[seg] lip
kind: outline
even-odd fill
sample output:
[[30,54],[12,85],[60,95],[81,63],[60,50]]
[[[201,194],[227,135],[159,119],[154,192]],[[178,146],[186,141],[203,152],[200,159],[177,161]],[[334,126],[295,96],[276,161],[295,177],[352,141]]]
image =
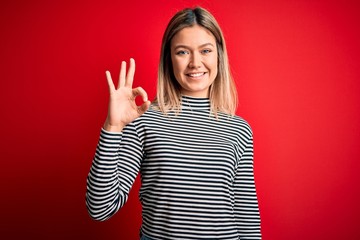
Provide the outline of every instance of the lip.
[[193,78],[200,78],[206,74],[206,72],[192,72],[184,74],[188,77]]

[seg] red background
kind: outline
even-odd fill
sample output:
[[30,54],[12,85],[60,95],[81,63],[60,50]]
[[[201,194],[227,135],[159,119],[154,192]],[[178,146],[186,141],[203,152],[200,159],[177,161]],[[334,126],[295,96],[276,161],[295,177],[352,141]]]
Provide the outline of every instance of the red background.
[[152,100],[154,96],[161,37],[168,21],[175,12],[187,6],[200,5],[209,9],[222,26],[228,46],[231,67],[238,86],[240,108],[237,112],[251,123],[255,136],[255,174],[262,221],[263,239],[310,239],[360,239],[359,220],[360,206],[359,178],[360,142],[360,51],[359,4],[355,1],[231,1],[218,0],[205,1],[96,1],[31,1],[25,2],[5,0],[0,3],[0,53],[1,154],[0,183],[1,239],[16,239],[22,238],[42,239],[136,239],[141,222],[141,207],[137,198],[139,184],[137,180],[126,206],[107,222],[94,222],[87,214],[85,203],[86,178],[96,146],[100,129],[106,116],[108,96],[105,74],[106,69],[118,76],[120,61],[134,57],[137,64],[135,84],[146,88]]

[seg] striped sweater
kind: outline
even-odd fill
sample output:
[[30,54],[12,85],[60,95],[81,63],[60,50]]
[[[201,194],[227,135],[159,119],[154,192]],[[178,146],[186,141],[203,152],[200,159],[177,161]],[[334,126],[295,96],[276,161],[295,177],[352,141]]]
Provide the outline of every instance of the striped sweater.
[[251,128],[245,120],[237,116],[233,117],[220,113],[217,119],[210,114],[210,103],[208,99],[183,96],[181,100],[182,108],[179,114],[171,113],[165,115],[151,107],[147,112],[130,124],[125,127],[121,133],[114,133],[101,130],[100,138],[88,177],[87,182],[86,204],[91,217],[97,220],[106,220],[118,211],[125,203],[134,180],[140,171],[141,185],[139,196],[142,206],[142,223],[141,232],[150,238],[159,240],[172,239],[227,239],[231,240],[246,239],[261,239],[260,218],[254,180],[253,167],[253,141]]

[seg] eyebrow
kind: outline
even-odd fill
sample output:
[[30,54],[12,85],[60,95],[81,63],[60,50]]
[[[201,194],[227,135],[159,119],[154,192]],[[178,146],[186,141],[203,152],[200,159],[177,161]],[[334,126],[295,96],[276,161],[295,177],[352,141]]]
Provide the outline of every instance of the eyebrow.
[[[200,45],[199,48],[202,48],[208,46],[216,47],[211,43],[207,43]],[[184,48],[189,49],[191,48],[185,45],[178,45],[174,48],[175,50],[179,48]]]

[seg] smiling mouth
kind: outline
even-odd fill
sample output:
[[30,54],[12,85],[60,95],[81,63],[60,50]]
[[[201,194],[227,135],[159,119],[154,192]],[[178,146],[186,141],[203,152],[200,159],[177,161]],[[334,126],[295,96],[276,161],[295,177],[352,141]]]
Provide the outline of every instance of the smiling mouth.
[[193,73],[185,74],[188,76],[193,78],[197,78],[202,76],[205,75],[205,72],[200,72],[202,73]]

